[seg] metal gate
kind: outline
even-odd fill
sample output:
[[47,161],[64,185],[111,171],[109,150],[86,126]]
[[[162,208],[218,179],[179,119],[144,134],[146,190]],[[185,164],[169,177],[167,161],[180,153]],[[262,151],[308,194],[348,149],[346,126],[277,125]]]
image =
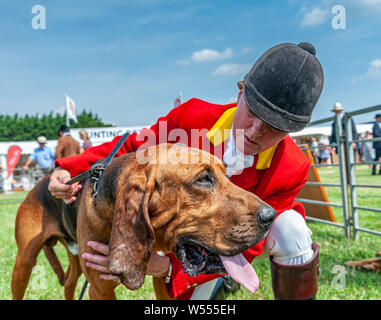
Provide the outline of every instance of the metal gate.
[[[307,182],[306,185],[314,185],[340,188],[342,203],[340,204],[296,198],[296,200],[306,203],[328,206],[341,207],[343,214],[343,223],[341,224],[310,217],[306,217],[307,220],[324,223],[334,226],[343,228],[346,238],[359,239],[359,231],[381,236],[380,231],[360,227],[359,214],[360,210],[381,213],[381,208],[375,208],[359,206],[358,201],[357,188],[373,188],[380,189],[379,197],[381,198],[381,175],[380,178],[380,184],[373,185],[369,184],[360,184],[356,183],[356,166],[363,165],[372,165],[377,164],[381,165],[381,161],[371,161],[355,162],[355,151],[353,147],[353,143],[375,141],[381,141],[381,137],[364,140],[359,140],[358,137],[353,137],[352,130],[352,118],[359,115],[368,114],[376,111],[381,110],[381,105],[371,107],[362,109],[357,111],[344,113],[346,126],[343,130],[341,116],[337,114],[335,116],[311,122],[309,127],[327,123],[331,124],[334,120],[336,127],[336,139],[337,143],[330,144],[324,147],[335,147],[338,155],[338,164],[312,164],[312,166],[321,167],[330,166],[335,167],[339,167],[340,177],[340,184],[311,182]],[[311,150],[315,147],[310,147],[300,149],[304,150],[308,149]]]

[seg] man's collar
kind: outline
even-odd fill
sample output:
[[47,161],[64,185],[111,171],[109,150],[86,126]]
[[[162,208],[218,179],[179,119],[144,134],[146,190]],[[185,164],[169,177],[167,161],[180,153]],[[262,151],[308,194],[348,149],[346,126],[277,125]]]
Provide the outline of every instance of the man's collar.
[[229,177],[240,172],[245,169],[253,166],[254,160],[255,155],[246,155],[236,148],[233,132],[231,129],[228,142],[227,147],[223,156],[223,161],[226,167],[226,173]]
[[[237,107],[233,107],[226,110],[209,131],[206,136],[213,145],[216,146],[227,140],[229,138],[231,130],[233,123],[234,117]],[[258,154],[258,160],[256,166],[256,170],[265,170],[269,168],[271,164],[272,159],[274,155],[278,144],[277,144],[263,151]]]
[[235,113],[237,107],[233,107],[226,110],[213,126],[209,131],[206,136],[213,145],[216,146],[220,144],[229,138],[230,131],[232,127],[233,122]]

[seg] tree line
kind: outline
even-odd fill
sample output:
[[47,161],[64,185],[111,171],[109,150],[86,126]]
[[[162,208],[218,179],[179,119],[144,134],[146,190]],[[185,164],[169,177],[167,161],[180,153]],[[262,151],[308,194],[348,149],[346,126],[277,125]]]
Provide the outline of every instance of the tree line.
[[[61,125],[66,124],[66,111],[63,115],[58,113],[54,114],[52,110],[49,114],[45,114],[39,115],[40,114],[19,116],[17,113],[13,115],[0,115],[0,141],[34,141],[39,136],[43,135],[49,140],[54,140],[58,138],[58,130]],[[77,118],[78,122],[76,123],[72,120],[70,120],[70,128],[80,128],[103,127],[112,127],[112,125],[103,123],[97,114],[83,110],[81,113],[77,114]]]

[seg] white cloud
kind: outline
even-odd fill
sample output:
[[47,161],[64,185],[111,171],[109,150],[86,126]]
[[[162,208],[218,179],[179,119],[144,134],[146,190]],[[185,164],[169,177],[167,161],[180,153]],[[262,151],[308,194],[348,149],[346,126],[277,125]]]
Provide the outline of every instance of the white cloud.
[[215,76],[227,76],[238,75],[246,73],[250,70],[251,65],[249,64],[237,64],[233,63],[231,64],[223,64],[217,67],[215,71],[210,75]]
[[215,50],[207,49],[200,50],[193,53],[191,59],[195,62],[200,62],[213,61],[220,60],[232,57],[233,53],[232,49],[231,48],[227,48],[224,52],[219,52]]
[[352,83],[356,83],[361,80],[366,78],[381,79],[381,59],[373,59],[369,64],[367,72],[359,76],[355,77],[354,76],[351,80]]
[[190,59],[183,59],[175,61],[176,66],[177,65],[184,66],[188,65],[192,63],[202,63],[212,61],[217,61],[229,58],[233,56],[233,50],[230,48],[226,48],[225,51],[221,52],[215,50],[209,49],[205,49],[198,51],[197,51],[192,54]]
[[313,10],[307,10],[307,8],[303,7],[300,11],[304,13],[303,18],[301,22],[301,26],[304,27],[309,27],[316,26],[321,24],[327,20],[329,16],[329,11],[324,9],[321,9],[317,7],[312,9]]
[[367,73],[368,76],[377,78],[381,78],[381,59],[375,59],[370,62]]

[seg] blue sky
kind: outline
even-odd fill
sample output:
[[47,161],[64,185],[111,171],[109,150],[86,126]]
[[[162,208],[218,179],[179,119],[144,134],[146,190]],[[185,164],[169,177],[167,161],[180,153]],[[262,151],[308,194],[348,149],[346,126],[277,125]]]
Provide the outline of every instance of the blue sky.
[[[0,114],[62,112],[66,93],[76,101],[78,112],[84,109],[94,111],[105,121],[121,126],[150,124],[169,112],[178,93],[182,93],[183,101],[195,97],[215,103],[225,104],[234,100],[237,94],[236,82],[242,79],[259,56],[273,45],[284,42],[298,43],[305,40],[315,45],[325,73],[325,86],[313,116],[313,120],[332,115],[330,111],[335,102],[340,101],[347,112],[381,103],[381,0],[285,0],[281,1],[187,0],[114,0],[48,1],[2,0],[0,4]],[[46,10],[46,30],[34,30],[31,23],[35,14],[31,13],[33,5],[43,5]],[[346,11],[346,29],[336,31],[330,24],[335,15],[331,11],[335,5],[343,5]],[[373,115],[358,118],[358,122],[373,120]]]

